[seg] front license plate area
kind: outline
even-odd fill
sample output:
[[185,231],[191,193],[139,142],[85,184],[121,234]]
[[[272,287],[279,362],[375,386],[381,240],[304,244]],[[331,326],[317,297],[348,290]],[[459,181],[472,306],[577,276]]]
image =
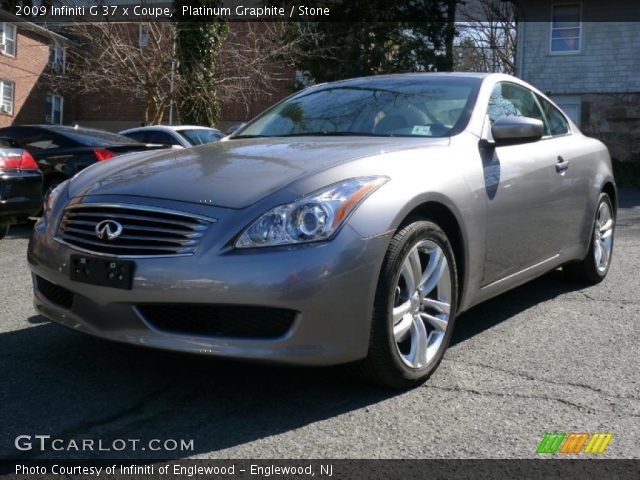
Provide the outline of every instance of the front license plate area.
[[132,287],[135,262],[122,260],[97,258],[83,255],[71,255],[70,280],[95,285],[124,289],[131,289]]

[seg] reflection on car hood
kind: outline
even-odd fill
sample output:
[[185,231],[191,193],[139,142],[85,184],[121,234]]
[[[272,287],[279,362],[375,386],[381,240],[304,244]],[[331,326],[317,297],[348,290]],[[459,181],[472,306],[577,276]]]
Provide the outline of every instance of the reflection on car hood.
[[405,149],[447,144],[450,139],[351,137],[308,137],[280,138],[241,139],[225,141],[177,151],[147,152],[132,154],[98,163],[82,172],[71,181],[69,191],[70,196],[112,195],[130,195],[161,198],[198,203],[206,200],[217,206],[232,208],[243,208],[282,188],[298,178],[340,163],[368,156]]

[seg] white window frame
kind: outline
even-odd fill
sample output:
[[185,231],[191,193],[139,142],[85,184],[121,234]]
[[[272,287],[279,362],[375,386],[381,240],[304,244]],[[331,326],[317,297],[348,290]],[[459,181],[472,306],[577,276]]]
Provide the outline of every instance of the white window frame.
[[[8,56],[15,57],[17,49],[17,29],[16,25],[8,22],[0,22],[2,25],[2,33],[0,37],[0,42],[3,46],[0,49],[0,53]],[[7,43],[6,41],[7,37],[7,31],[9,30],[13,32],[13,52],[8,52],[6,47]]]
[[[50,111],[45,114],[45,123],[52,124],[57,124],[62,125],[64,122],[64,97],[58,94],[48,93],[46,97],[51,97],[51,107]],[[56,98],[60,98],[60,123],[54,123],[55,113],[55,102]],[[47,120],[47,117],[49,117],[50,121]]]
[[139,32],[138,43],[139,47],[144,48],[148,46],[149,38],[149,25],[145,23],[140,23],[139,26]]
[[[15,82],[7,80],[0,80],[0,114],[13,115],[14,111],[15,93]],[[1,107],[4,107],[4,90],[6,84],[11,84],[11,99],[8,112],[3,111]]]
[[[557,3],[551,5],[551,20],[549,24],[550,28],[550,32],[549,36],[550,40],[549,47],[549,51],[551,55],[578,55],[582,53],[583,45],[583,6],[582,2],[569,2],[567,3]],[[578,50],[564,51],[557,51],[553,50],[553,34],[555,29],[553,25],[554,21],[554,11],[556,7],[567,7],[570,6],[579,6],[579,20],[578,24],[579,34],[578,38],[579,46]]]
[[59,73],[64,74],[66,66],[66,49],[58,44],[54,43],[49,46],[50,50],[53,50],[53,62],[49,61],[49,66],[53,68],[55,64],[61,64],[61,69]]

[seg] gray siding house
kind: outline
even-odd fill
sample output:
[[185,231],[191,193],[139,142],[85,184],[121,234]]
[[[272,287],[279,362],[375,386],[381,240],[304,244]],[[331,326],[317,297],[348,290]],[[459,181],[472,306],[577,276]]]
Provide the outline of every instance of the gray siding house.
[[581,1],[559,0],[519,0],[522,16],[518,36],[517,75],[546,93],[566,111],[585,134],[599,138],[607,144],[615,161],[640,163],[640,23],[637,18],[640,11],[640,0],[587,0]]

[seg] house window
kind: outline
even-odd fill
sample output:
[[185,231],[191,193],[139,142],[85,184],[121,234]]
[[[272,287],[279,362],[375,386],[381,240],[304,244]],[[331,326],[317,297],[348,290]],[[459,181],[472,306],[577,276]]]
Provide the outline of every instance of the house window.
[[16,52],[16,25],[6,22],[0,22],[0,52],[11,56],[15,56]]
[[0,112],[2,113],[13,114],[14,92],[14,83],[10,81],[0,80]]
[[46,110],[45,121],[46,123],[57,124],[62,124],[63,118],[63,108],[64,100],[62,96],[53,94],[48,94],[46,97],[46,102],[47,106]]
[[140,23],[139,26],[139,46],[141,47],[145,47],[148,45],[149,37],[149,25],[145,23]]
[[57,44],[53,44],[49,46],[49,64],[55,73],[63,74],[65,69],[65,65],[66,55],[65,49]]
[[551,48],[551,53],[579,53],[581,48],[581,4],[564,4],[562,5],[554,5],[552,9]]

